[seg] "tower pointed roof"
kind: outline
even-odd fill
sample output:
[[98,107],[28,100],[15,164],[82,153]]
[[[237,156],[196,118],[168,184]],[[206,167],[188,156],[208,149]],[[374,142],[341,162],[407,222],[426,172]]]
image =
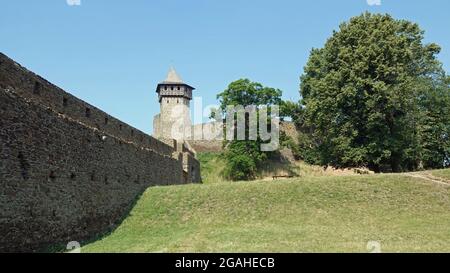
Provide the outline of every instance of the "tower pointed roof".
[[182,79],[178,74],[174,68],[175,67],[171,67],[169,70],[169,71],[166,78],[163,83],[183,84],[184,84],[183,80]]
[[181,78],[173,67],[171,67],[167,75],[166,79],[162,82],[158,84],[156,92],[159,93],[161,89],[161,86],[187,86],[191,91],[194,90],[195,90],[195,88],[183,82],[182,78]]

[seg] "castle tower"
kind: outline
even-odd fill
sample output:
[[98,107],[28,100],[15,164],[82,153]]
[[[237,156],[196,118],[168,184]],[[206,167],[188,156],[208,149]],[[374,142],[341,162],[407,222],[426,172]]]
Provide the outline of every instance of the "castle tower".
[[168,73],[167,78],[157,86],[157,90],[160,106],[160,115],[155,116],[153,125],[154,137],[162,139],[168,139],[185,140],[190,139],[191,135],[190,103],[192,99],[192,91],[196,89],[183,82],[181,78],[176,72],[174,68],[171,68]]

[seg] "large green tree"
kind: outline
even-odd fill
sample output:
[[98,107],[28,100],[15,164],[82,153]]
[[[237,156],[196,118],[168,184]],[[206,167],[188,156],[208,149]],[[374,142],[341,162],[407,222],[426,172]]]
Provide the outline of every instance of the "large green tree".
[[449,85],[441,64],[436,57],[441,48],[435,44],[423,44],[424,33],[417,24],[402,20],[397,20],[388,15],[366,13],[342,24],[321,49],[313,49],[301,80],[301,92],[303,109],[302,125],[312,130],[307,140],[313,161],[338,167],[366,166],[376,171],[385,170],[399,171],[442,166],[449,156]]
[[[238,140],[235,138],[226,145],[225,158],[226,159],[225,176],[233,180],[248,180],[253,179],[257,176],[257,171],[260,166],[268,157],[268,153],[261,151],[261,146],[262,142],[258,133],[257,140],[252,140],[248,139],[248,116],[245,127],[246,133],[246,140]],[[245,107],[250,106],[254,106],[258,107],[263,106],[280,105],[282,92],[278,89],[266,87],[259,83],[250,81],[249,79],[241,79],[231,83],[224,91],[217,95],[220,103],[220,109],[223,116],[227,115],[228,106],[240,106]]]

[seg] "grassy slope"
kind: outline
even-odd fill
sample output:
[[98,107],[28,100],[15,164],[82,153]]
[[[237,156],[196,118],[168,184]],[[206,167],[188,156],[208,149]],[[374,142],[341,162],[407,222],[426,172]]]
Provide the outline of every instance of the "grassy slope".
[[[334,176],[346,174],[347,175],[355,173],[352,171],[341,171],[325,170],[319,166],[313,166],[300,161],[295,164],[287,163],[282,163],[276,160],[271,160],[266,164],[264,164],[259,172],[260,179],[272,179],[272,175],[290,175],[302,177],[317,176]],[[198,157],[201,163],[201,172],[204,184],[209,184],[223,182],[231,182],[223,178],[221,174],[225,167],[225,160],[219,153],[199,153]]]
[[450,180],[450,169],[444,169],[442,170],[436,170],[431,172],[432,175],[438,177],[443,178],[449,180]]
[[118,229],[108,236],[83,248],[83,252],[285,252],[366,252],[367,241],[380,241],[383,252],[450,251],[450,188],[423,180],[400,175],[374,175],[369,176],[315,177],[299,178],[274,182],[218,183],[214,184],[158,187],[151,188],[146,191],[129,216]]
[[216,183],[221,182],[227,181],[220,175],[225,167],[225,162],[221,155],[217,153],[198,153],[197,156],[200,162],[202,179],[204,184]]

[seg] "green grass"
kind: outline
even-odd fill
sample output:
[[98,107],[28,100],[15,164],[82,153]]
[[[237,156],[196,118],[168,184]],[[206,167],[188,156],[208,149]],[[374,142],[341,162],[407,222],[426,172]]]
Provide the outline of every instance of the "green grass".
[[[325,170],[323,167],[310,165],[301,161],[295,163],[285,162],[281,162],[278,160],[268,160],[261,168],[258,175],[260,180],[267,179],[271,180],[274,175],[290,175],[298,177],[321,176],[333,176],[345,174],[354,174],[354,171],[341,171]],[[222,153],[199,153],[197,156],[201,164],[201,171],[203,182],[204,184],[208,184],[224,182],[231,182],[223,177],[222,174],[226,163]]]
[[130,214],[116,230],[106,237],[83,247],[82,252],[367,252],[368,241],[379,241],[383,252],[450,252],[450,187],[402,175],[368,175],[370,176],[309,177],[278,181],[245,182],[159,187],[148,188]]
[[227,180],[222,177],[222,173],[225,166],[225,161],[221,153],[213,153],[207,152],[209,153],[197,153],[197,157],[200,162],[202,179],[204,184],[207,184],[223,182],[227,182]]
[[441,170],[436,170],[431,172],[432,175],[438,177],[443,178],[449,180],[450,180],[450,169],[443,169]]

